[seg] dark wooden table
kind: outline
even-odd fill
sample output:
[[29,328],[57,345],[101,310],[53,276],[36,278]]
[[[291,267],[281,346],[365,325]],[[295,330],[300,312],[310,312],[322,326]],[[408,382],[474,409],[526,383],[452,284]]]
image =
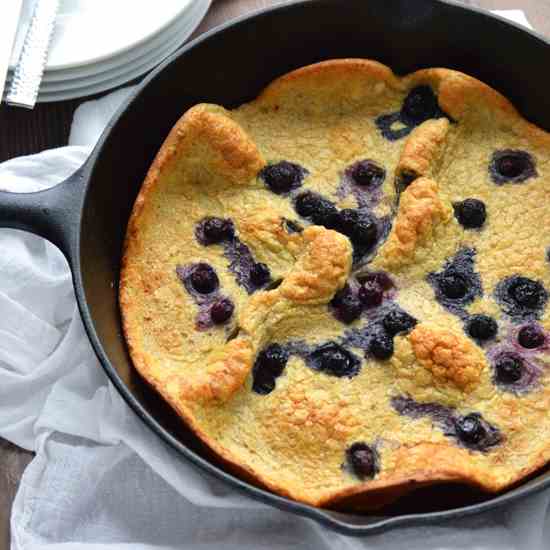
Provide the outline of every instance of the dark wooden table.
[[[73,113],[82,102],[102,95],[56,103],[40,104],[32,111],[0,106],[0,161],[22,155],[32,154],[46,149],[65,145],[68,139]],[[11,506],[22,472],[32,458],[32,454],[0,439],[0,550],[7,550],[9,546],[9,521]],[[487,9],[523,9],[534,28],[550,38],[550,0],[465,0],[464,3]],[[251,11],[280,2],[282,0],[214,0],[211,10],[193,36],[195,36],[225,21]]]

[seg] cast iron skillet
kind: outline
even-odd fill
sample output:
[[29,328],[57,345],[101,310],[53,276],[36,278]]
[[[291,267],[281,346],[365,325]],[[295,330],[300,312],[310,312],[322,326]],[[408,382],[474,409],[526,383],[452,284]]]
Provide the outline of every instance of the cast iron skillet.
[[273,78],[297,67],[333,57],[363,57],[377,59],[401,74],[425,67],[443,66],[461,70],[485,81],[509,97],[527,118],[550,131],[550,97],[539,78],[550,62],[550,44],[539,37],[491,15],[450,2],[434,0],[386,0],[377,3],[360,0],[317,0],[280,5],[225,25],[189,43],[150,75],[111,121],[86,164],[65,182],[47,191],[31,194],[0,193],[0,225],[30,231],[48,239],[61,249],[71,265],[77,299],[88,335],[103,367],[122,396],[149,427],[180,454],[200,468],[257,499],[284,510],[310,517],[339,532],[361,536],[405,525],[433,523],[492,509],[550,486],[550,471],[541,472],[520,486],[493,498],[464,489],[441,488],[405,500],[397,507],[377,516],[361,516],[313,508],[275,495],[244,482],[224,471],[167,407],[135,374],[126,350],[120,324],[117,291],[122,244],[130,211],[144,175],[167,133],[183,112],[195,103],[206,101],[232,107],[251,99]]

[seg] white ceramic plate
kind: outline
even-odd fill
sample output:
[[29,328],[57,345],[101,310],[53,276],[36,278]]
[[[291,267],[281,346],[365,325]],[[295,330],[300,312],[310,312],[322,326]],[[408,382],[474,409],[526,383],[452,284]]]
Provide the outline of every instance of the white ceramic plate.
[[164,43],[153,50],[148,52],[143,56],[129,63],[123,63],[118,67],[96,74],[92,74],[82,78],[72,79],[64,81],[42,81],[40,89],[41,94],[55,93],[92,86],[115,79],[123,78],[127,75],[132,75],[142,69],[146,71],[157,64],[181,45],[189,27],[194,22],[186,20],[183,25],[180,25],[179,32],[175,33]]
[[187,4],[186,8],[172,23],[161,31],[157,33],[148,40],[126,52],[120,53],[91,65],[85,65],[66,69],[50,70],[45,71],[42,82],[61,82],[90,77],[90,76],[118,70],[123,66],[135,61],[143,60],[145,56],[150,55],[155,50],[161,47],[173,38],[174,34],[180,32],[185,20],[193,16],[193,7],[197,0],[190,0]]
[[[56,90],[49,90],[46,82],[38,95],[38,102],[49,102],[66,100],[96,94],[121,85],[144,74],[156,66],[185,42],[203,19],[209,8],[211,0],[195,0],[191,9],[182,26],[171,41],[156,50],[156,55],[145,62],[133,62],[125,65],[112,76],[109,72],[109,77],[98,81],[94,76],[80,80],[80,86],[68,89],[60,83],[55,83]],[[57,89],[58,84],[62,85]]]
[[[79,67],[96,63],[129,51],[150,39],[165,29],[187,9],[192,0],[62,0],[60,7],[47,63],[46,70],[60,70]],[[23,20],[20,26],[23,29],[29,25],[27,20],[32,12],[32,0],[25,0],[26,7],[23,11]]]

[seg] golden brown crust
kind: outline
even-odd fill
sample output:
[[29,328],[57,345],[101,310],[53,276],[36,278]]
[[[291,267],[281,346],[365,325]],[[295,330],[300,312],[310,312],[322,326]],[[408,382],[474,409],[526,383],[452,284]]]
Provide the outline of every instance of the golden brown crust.
[[[462,247],[476,248],[476,263],[486,294],[468,307],[467,313],[491,313],[502,325],[496,345],[504,345],[512,332],[494,300],[493,291],[499,279],[520,271],[550,287],[550,278],[539,236],[550,233],[550,221],[541,208],[550,186],[545,167],[550,156],[550,135],[523,120],[503,96],[471,77],[444,69],[427,69],[399,79],[381,63],[357,59],[329,61],[300,69],[273,81],[256,100],[232,112],[213,105],[199,105],[189,110],[171,131],[149,171],[134,206],[127,233],[119,287],[124,330],[135,367],[232,471],[273,491],[310,504],[366,510],[379,507],[416,487],[444,481],[470,484],[486,491],[502,491],[547,462],[550,457],[550,378],[543,368],[537,388],[523,396],[500,392],[494,385],[488,354],[465,335],[462,321],[437,304],[426,278]],[[261,348],[274,340],[294,338],[316,343],[339,338],[343,329],[326,306],[352,271],[352,247],[344,235],[312,225],[300,233],[288,233],[281,220],[297,216],[289,199],[270,194],[256,177],[266,163],[286,159],[301,163],[309,172],[304,187],[331,196],[341,209],[355,206],[353,197],[339,198],[337,187],[347,166],[366,156],[385,166],[387,173],[376,215],[390,216],[396,200],[393,181],[407,172],[419,176],[400,196],[392,229],[370,267],[393,271],[398,287],[397,303],[420,321],[412,333],[395,337],[395,355],[385,364],[363,358],[361,372],[354,378],[336,378],[312,371],[298,358],[291,358],[273,393],[260,397],[250,391],[252,367]],[[277,288],[248,296],[225,268],[227,261],[221,248],[198,246],[194,237],[194,224],[206,214],[233,218],[240,238],[282,283]],[[458,446],[427,418],[413,419],[397,414],[388,398],[401,392],[421,402],[439,402],[464,414],[476,410],[505,434],[505,442],[490,452],[475,452]],[[173,271],[177,264],[207,260],[217,268],[222,292],[235,298],[236,310],[231,326],[204,332],[194,330],[196,308]],[[437,91],[439,106],[456,124],[444,118],[425,121],[399,142],[384,141],[372,120],[380,115],[398,111],[408,90],[425,83]],[[535,159],[539,178],[531,185],[498,188],[491,183],[487,168],[493,149],[528,149]],[[374,480],[358,481],[343,465],[346,450],[355,440],[377,445],[382,468]],[[452,203],[470,196],[479,197],[488,205],[488,228],[482,232],[465,232],[452,217]],[[550,329],[545,313],[540,324]]]
[[429,242],[433,242],[435,226],[448,222],[451,218],[451,206],[443,203],[438,194],[438,184],[434,181],[423,177],[417,179],[401,194],[399,208],[392,231],[381,249],[379,258],[380,266],[391,270],[414,261],[416,249]]
[[422,324],[416,327],[410,334],[410,341],[417,361],[433,375],[435,385],[444,384],[453,384],[464,392],[470,392],[480,380],[481,373],[485,367],[485,361],[479,349],[470,341],[466,337],[444,329],[440,329]]

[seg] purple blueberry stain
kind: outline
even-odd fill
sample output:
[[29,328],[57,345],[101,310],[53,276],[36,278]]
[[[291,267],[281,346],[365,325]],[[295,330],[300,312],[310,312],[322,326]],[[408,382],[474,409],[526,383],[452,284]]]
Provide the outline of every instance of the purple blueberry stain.
[[365,272],[357,278],[351,277],[343,288],[335,294],[328,306],[329,310],[337,320],[345,324],[351,324],[362,316],[370,317],[370,310],[376,309],[386,301],[395,298],[396,290],[394,283],[387,273],[381,271],[379,272]]
[[493,383],[502,391],[520,395],[527,393],[535,387],[542,373],[541,367],[537,365],[536,358],[533,353],[527,353],[523,350],[519,350],[517,346],[506,342],[491,349],[487,354],[488,359],[491,365]]
[[357,328],[351,328],[346,331],[342,340],[343,345],[361,349],[366,358],[373,358],[379,361],[385,361],[393,355],[394,349],[394,340],[395,336],[409,333],[417,323],[416,319],[392,302],[388,302],[379,307],[368,312],[368,321],[364,326]]
[[234,311],[234,305],[230,298],[225,297],[220,291],[219,286],[219,279],[214,269],[208,264],[204,262],[195,263],[176,267],[176,274],[189,294],[197,305],[199,309],[196,318],[196,330],[203,331],[210,329],[215,325],[222,325],[227,323],[233,315]]
[[389,216],[377,217],[368,208],[346,209],[338,210],[335,203],[317,193],[310,191],[305,191],[294,197],[293,202],[296,213],[311,223],[335,230],[347,236],[351,241],[353,248],[353,259],[354,267],[367,263],[373,256],[376,250],[387,237],[391,228],[391,220]]
[[476,298],[483,295],[481,280],[478,274],[474,271],[475,249],[463,248],[458,251],[454,257],[447,261],[442,270],[438,272],[430,273],[427,278],[434,291],[436,299],[447,310],[461,318],[467,318],[465,307],[473,302]]
[[196,226],[195,231],[195,235],[200,244],[207,246],[214,244],[219,244],[231,240],[234,236],[234,225],[232,221],[233,220],[216,217],[204,217]]
[[414,128],[429,119],[450,118],[439,106],[437,98],[432,89],[426,85],[421,85],[411,89],[404,101],[400,111],[384,114],[375,119],[375,124],[383,137],[390,141],[395,141],[407,136]]
[[195,229],[195,235],[200,244],[204,246],[219,245],[223,247],[223,254],[229,261],[229,271],[234,275],[237,282],[240,286],[244,287],[248,294],[252,293],[267,286],[271,281],[271,274],[268,266],[264,263],[256,262],[248,246],[242,242],[236,233],[233,221],[229,219],[206,217],[199,222]]
[[329,341],[315,345],[308,344],[301,340],[295,340],[282,343],[272,343],[265,347],[258,355],[252,370],[252,389],[256,394],[267,395],[276,388],[276,379],[282,374],[289,359],[293,355],[301,358],[307,367],[313,370],[330,376],[352,378],[360,372],[361,366],[361,360],[343,345],[335,341]]
[[507,149],[495,151],[492,156],[489,166],[489,173],[493,182],[498,185],[502,185],[508,183],[521,183],[531,178],[538,176],[534,159],[528,152],[521,150],[515,150]]
[[515,323],[521,323],[522,321],[538,319],[542,314],[548,300],[548,293],[541,282],[519,275],[514,275],[506,278],[499,282],[494,291],[494,296],[502,311],[506,315]]
[[376,162],[370,159],[364,159],[354,163],[344,170],[339,186],[336,192],[337,197],[341,200],[352,194],[356,200],[359,208],[373,208],[379,203],[383,196],[382,185],[386,177],[386,170]]
[[431,402],[425,403],[418,402],[409,396],[394,396],[391,400],[391,405],[399,414],[414,419],[429,417],[435,426],[442,431],[445,436],[454,439],[458,445],[473,451],[488,452],[503,441],[503,437],[499,429],[491,424],[478,412],[471,412],[465,415],[460,415],[454,408]]

